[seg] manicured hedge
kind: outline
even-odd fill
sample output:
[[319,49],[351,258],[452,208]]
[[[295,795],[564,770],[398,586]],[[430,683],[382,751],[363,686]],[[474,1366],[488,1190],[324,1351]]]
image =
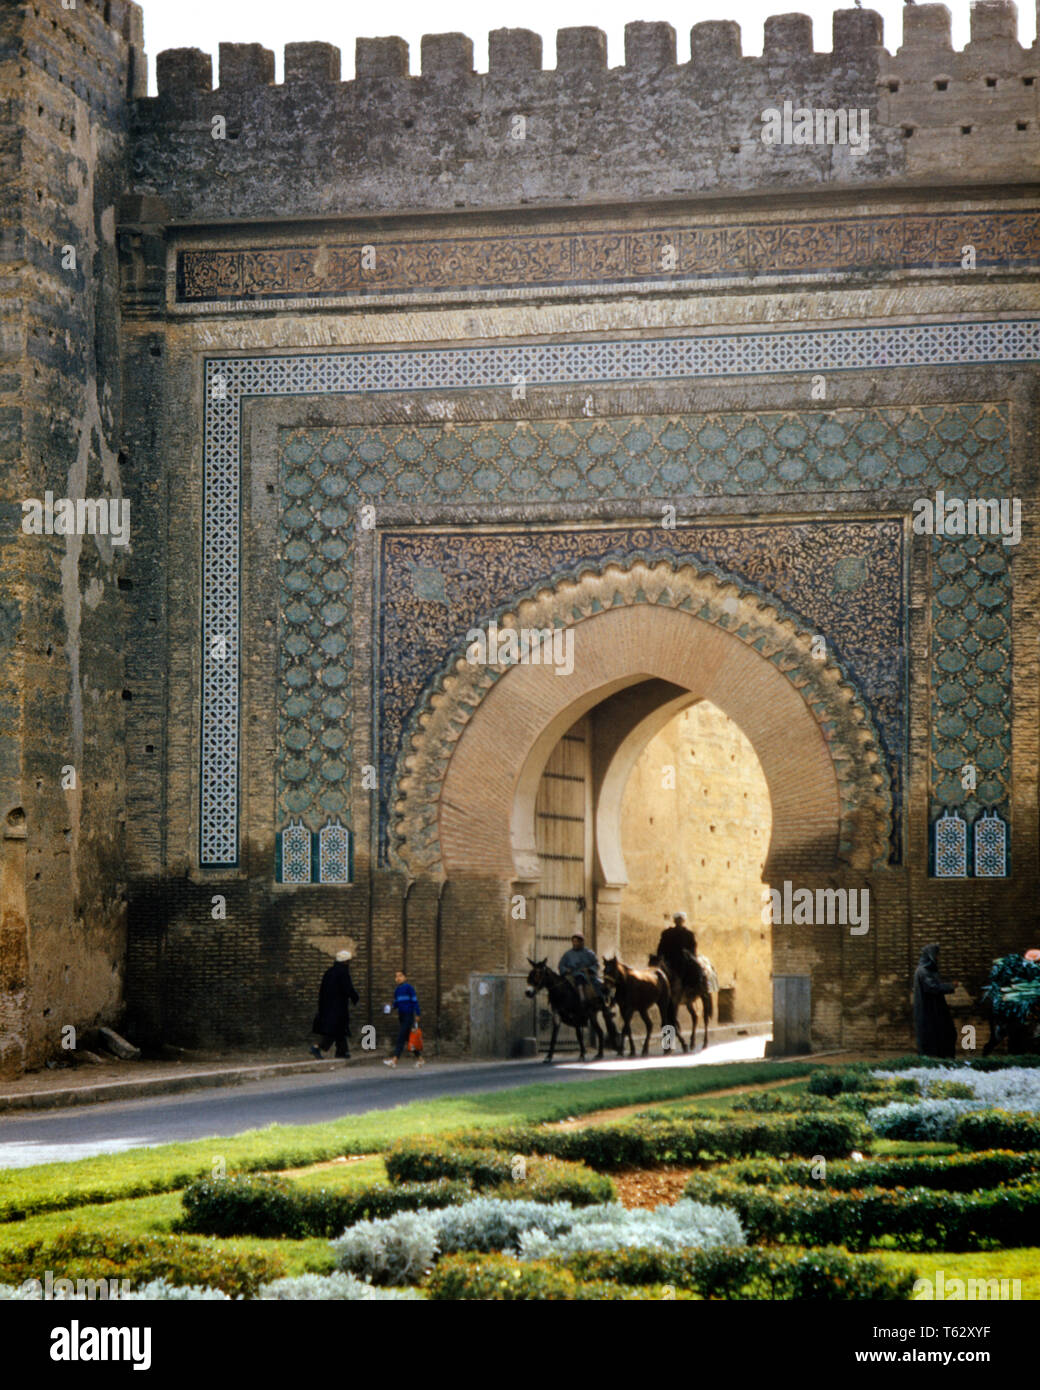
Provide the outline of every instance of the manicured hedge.
[[468,1147],[444,1139],[402,1141],[391,1150],[386,1159],[387,1172],[393,1182],[428,1182],[435,1179],[468,1180],[477,1191],[496,1189],[502,1195],[524,1196],[541,1201],[566,1200],[577,1206],[614,1201],[617,1194],[609,1178],[593,1171],[584,1164],[543,1156],[529,1156],[497,1149]]
[[52,1240],[32,1242],[19,1250],[0,1253],[0,1282],[19,1285],[30,1279],[43,1279],[48,1269],[55,1279],[127,1279],[134,1288],[161,1279],[176,1286],[193,1285],[219,1289],[231,1296],[254,1297],[259,1286],[284,1275],[284,1263],[278,1255],[230,1250],[214,1243],[171,1236],[124,1238],[108,1233],[89,1232],[75,1227]]
[[423,1182],[441,1178],[467,1181],[477,1190],[497,1187],[512,1180],[513,1159],[507,1152],[491,1147],[462,1148],[451,1143],[449,1139],[410,1139],[398,1142],[386,1155],[385,1161],[388,1177],[394,1183]]
[[224,1237],[241,1236],[302,1238],[310,1236],[335,1236],[357,1221],[385,1217],[401,1211],[441,1207],[468,1199],[473,1194],[469,1184],[444,1180],[419,1184],[379,1184],[351,1191],[303,1188],[284,1178],[270,1175],[236,1175],[218,1179],[207,1179],[193,1183],[182,1192],[184,1215],[179,1224],[179,1230]]
[[[831,1096],[815,1094],[769,1091],[750,1095],[736,1100],[732,1107],[734,1111],[761,1114],[827,1113],[832,1114],[853,1111],[863,1114],[870,1108],[884,1105],[907,1094],[903,1088],[897,1090],[880,1088],[878,1089],[845,1091]],[[917,1087],[911,1083],[910,1097],[918,1098]]]
[[807,1159],[783,1161],[772,1159],[747,1160],[716,1166],[712,1171],[713,1177],[750,1186],[801,1186],[820,1190],[849,1191],[871,1187],[887,1189],[923,1187],[962,1192],[984,1190],[1040,1174],[1040,1152],[1017,1153],[1005,1150],[992,1150],[972,1154],[920,1155],[870,1159],[865,1161],[833,1160],[827,1163],[825,1173],[819,1177],[816,1165]]
[[430,1299],[448,1301],[605,1301],[658,1299],[662,1292],[650,1289],[629,1289],[612,1282],[582,1282],[569,1269],[549,1261],[522,1261],[510,1256],[494,1254],[459,1254],[443,1258],[428,1277],[425,1285]]
[[[916,1097],[919,1093],[917,1083],[911,1078],[884,1078],[873,1075],[873,1070],[880,1066],[876,1063],[855,1065],[847,1068],[816,1071],[810,1079],[807,1087],[808,1093],[815,1096],[831,1098],[852,1093],[870,1092],[891,1100],[901,1096]],[[886,1063],[885,1070],[892,1070],[893,1066]]]
[[[531,1127],[479,1133],[480,1143],[516,1153],[541,1153],[584,1162],[594,1169],[607,1171],[668,1163],[692,1164],[718,1158],[751,1156],[757,1154],[839,1157],[868,1142],[869,1132],[856,1115],[811,1113],[786,1117],[765,1117],[753,1121],[715,1120],[685,1120],[657,1122],[640,1119],[622,1123],[567,1130]],[[476,1146],[477,1134],[461,1133],[451,1137],[455,1146]]]
[[656,1284],[691,1290],[707,1299],[876,1299],[891,1300],[907,1298],[913,1286],[913,1275],[892,1270],[877,1260],[832,1249],[808,1251],[743,1247],[669,1252],[645,1249],[585,1253],[567,1258],[566,1266],[582,1280],[609,1280],[628,1285]]
[[[180,1231],[224,1237],[239,1236],[301,1238],[312,1236],[334,1237],[359,1221],[388,1217],[402,1211],[437,1209],[473,1198],[474,1186],[458,1177],[435,1176],[438,1169],[465,1173],[467,1150],[422,1145],[422,1152],[430,1161],[425,1165],[418,1154],[399,1155],[394,1172],[429,1172],[432,1180],[376,1184],[353,1190],[308,1189],[277,1175],[238,1175],[195,1182],[182,1192],[184,1214],[178,1226]],[[479,1157],[472,1171],[486,1178],[491,1172],[517,1173],[518,1181],[498,1184],[494,1195],[543,1202],[568,1201],[577,1206],[614,1201],[617,1195],[610,1179],[581,1165],[547,1158],[507,1158],[496,1170],[487,1157]]]
[[1019,1151],[1040,1150],[1040,1114],[1016,1113],[994,1109],[970,1112],[954,1123],[950,1136],[958,1146],[965,1149],[980,1149],[1003,1148]]
[[974,1250],[999,1245],[1029,1246],[1040,1243],[1040,1184],[1024,1184],[973,1195],[918,1187],[891,1191],[874,1188],[844,1192],[819,1191],[798,1187],[754,1188],[707,1173],[691,1177],[683,1192],[694,1200],[722,1205],[735,1209],[751,1241],[820,1245],[840,1244],[854,1250],[867,1249],[883,1241],[905,1250]]
[[718,1248],[713,1250],[672,1252],[644,1249],[587,1253],[559,1261],[522,1261],[510,1256],[465,1254],[442,1258],[425,1283],[431,1300],[554,1300],[700,1298],[761,1300],[766,1299],[897,1300],[909,1298],[915,1276],[886,1268],[881,1262],[831,1249],[815,1251]]

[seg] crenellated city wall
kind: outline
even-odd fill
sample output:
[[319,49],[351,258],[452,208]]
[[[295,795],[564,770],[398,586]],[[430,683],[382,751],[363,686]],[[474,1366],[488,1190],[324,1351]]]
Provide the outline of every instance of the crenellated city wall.
[[[176,49],[157,55],[158,95],[134,105],[133,191],[163,197],[174,223],[358,214],[780,193],[908,184],[964,184],[1001,177],[1019,183],[1040,170],[1037,50],[1018,43],[1016,6],[1008,0],[982,0],[971,9],[971,42],[959,53],[952,48],[949,9],[936,3],[905,8],[903,43],[893,55],[884,48],[881,16],[865,8],[836,11],[830,51],[814,51],[812,20],[796,13],[767,18],[761,57],[742,54],[740,26],[728,20],[697,23],[690,32],[691,60],[679,64],[675,30],[669,24],[637,22],[625,26],[625,64],[608,69],[605,33],[595,28],[561,29],[556,36],[556,68],[546,69],[541,37],[524,29],[491,32],[488,73],[474,72],[472,40],[459,33],[423,37],[418,75],[410,75],[408,44],[396,37],[357,40],[354,80],[341,82],[341,50],[327,43],[290,44],[285,49],[284,82],[274,84],[274,54],[257,44],[221,44],[215,89],[212,57],[196,49]],[[787,101],[797,108],[868,112],[869,140],[860,144],[766,144],[761,114]],[[226,139],[212,138],[217,116],[226,121]]]

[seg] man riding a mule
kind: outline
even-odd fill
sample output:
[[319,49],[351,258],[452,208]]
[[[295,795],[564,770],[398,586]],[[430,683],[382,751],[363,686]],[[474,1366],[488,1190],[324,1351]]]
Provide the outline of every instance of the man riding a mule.
[[[551,970],[546,959],[538,961],[528,958],[531,970],[527,978],[527,997],[533,999],[542,988],[548,992],[552,1018],[552,1032],[545,1062],[552,1062],[560,1024],[564,1022],[575,1029],[581,1058],[584,1062],[586,1055],[583,1031],[587,1026],[597,1043],[596,1059],[603,1057],[605,1035],[620,1055],[622,1044],[617,1034],[611,1009],[598,974],[598,961],[591,951],[585,950],[583,938],[576,933],[572,947],[561,960],[561,974]],[[562,969],[566,962],[570,968],[567,974]],[[602,1017],[603,1029],[598,1020],[597,1015]]]
[[[680,1006],[685,1005],[690,1014],[692,1027],[690,1046],[695,1047],[696,1027],[695,1004],[700,1003],[704,1019],[704,1046],[708,1045],[708,1025],[713,1012],[712,994],[718,992],[718,976],[708,957],[699,954],[695,936],[688,926],[686,912],[679,911],[673,915],[673,925],[662,931],[656,953],[648,959],[651,966],[662,965],[669,977],[672,991],[673,1008],[676,1016]],[[685,1050],[685,1045],[680,1032],[679,1041]]]
[[678,911],[673,916],[673,926],[664,929],[660,936],[656,954],[668,966],[674,978],[686,985],[695,985],[699,981],[700,973],[697,961],[697,944],[693,931],[689,928],[686,912]]
[[578,931],[571,936],[572,947],[560,958],[559,971],[561,976],[572,981],[585,1004],[592,1009],[597,1009],[606,1003],[605,989],[599,975],[599,962],[596,954],[586,947],[583,934]]

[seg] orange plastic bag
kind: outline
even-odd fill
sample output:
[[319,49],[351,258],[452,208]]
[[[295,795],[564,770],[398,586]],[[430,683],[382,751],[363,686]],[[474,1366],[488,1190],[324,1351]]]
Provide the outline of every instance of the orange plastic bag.
[[417,1025],[412,1028],[409,1035],[408,1044],[408,1050],[412,1052],[421,1053],[423,1049],[423,1038],[421,1026]]

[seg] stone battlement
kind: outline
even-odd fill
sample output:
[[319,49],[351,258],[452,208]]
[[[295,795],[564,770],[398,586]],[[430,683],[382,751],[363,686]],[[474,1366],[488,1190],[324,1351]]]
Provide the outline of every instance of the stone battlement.
[[[1037,51],[1017,42],[1017,7],[1008,0],[978,0],[971,11],[971,40],[961,53],[952,49],[949,9],[939,3],[906,7],[903,44],[893,55],[884,48],[881,16],[867,9],[838,10],[832,17],[832,51],[814,52],[811,19],[794,13],[766,19],[762,56],[743,56],[739,26],[731,20],[694,24],[689,62],[677,63],[676,33],[668,23],[626,25],[624,67],[607,68],[606,35],[595,27],[558,31],[555,69],[544,69],[542,39],[526,29],[491,32],[488,73],[474,72],[472,41],[459,33],[423,37],[419,75],[410,75],[408,46],[400,37],[357,40],[354,80],[341,82],[341,50],[325,42],[286,45],[284,83],[274,84],[274,53],[256,44],[220,44],[218,86],[214,88],[211,56],[193,48],[166,51],[157,57],[158,96],[135,103],[133,193],[163,197],[173,221],[220,221],[465,208],[469,209],[807,190],[822,185],[860,187],[912,182],[941,186],[1034,179],[1040,167]],[[869,143],[765,144],[761,112],[787,102],[800,107],[868,112]],[[227,139],[211,138],[215,116],[225,117]]]
[[[762,56],[743,56],[739,24],[729,20],[701,22],[691,27],[691,62],[678,65],[676,31],[668,23],[636,22],[625,26],[625,63],[618,69],[608,69],[606,35],[596,27],[563,28],[557,32],[555,69],[545,69],[542,37],[525,29],[499,29],[490,33],[488,77],[506,81],[551,72],[569,81],[611,73],[641,76],[677,67],[703,73],[707,68],[740,66],[736,78],[770,64],[803,58],[830,59],[832,71],[858,61],[874,62],[883,48],[883,21],[874,10],[848,9],[833,14],[831,52],[814,52],[812,19],[799,13],[774,16],[765,20]],[[981,62],[1016,65],[1032,53],[1017,42],[1017,6],[1010,0],[977,0],[971,10],[971,41],[960,55],[952,49],[950,10],[943,4],[908,5],[904,18],[904,40],[893,62],[898,65],[945,57],[954,61],[958,78],[969,77]],[[355,82],[383,79],[451,81],[482,76],[473,69],[473,41],[461,33],[426,35],[421,40],[420,74],[411,75],[409,46],[401,37],[358,38],[355,50]],[[168,49],[157,58],[158,95],[173,101],[213,90],[212,57],[198,49]],[[220,44],[217,92],[274,85],[274,52],[259,44]],[[284,51],[284,87],[314,83],[326,85],[341,82],[342,52],[337,46],[321,42],[287,44]]]

